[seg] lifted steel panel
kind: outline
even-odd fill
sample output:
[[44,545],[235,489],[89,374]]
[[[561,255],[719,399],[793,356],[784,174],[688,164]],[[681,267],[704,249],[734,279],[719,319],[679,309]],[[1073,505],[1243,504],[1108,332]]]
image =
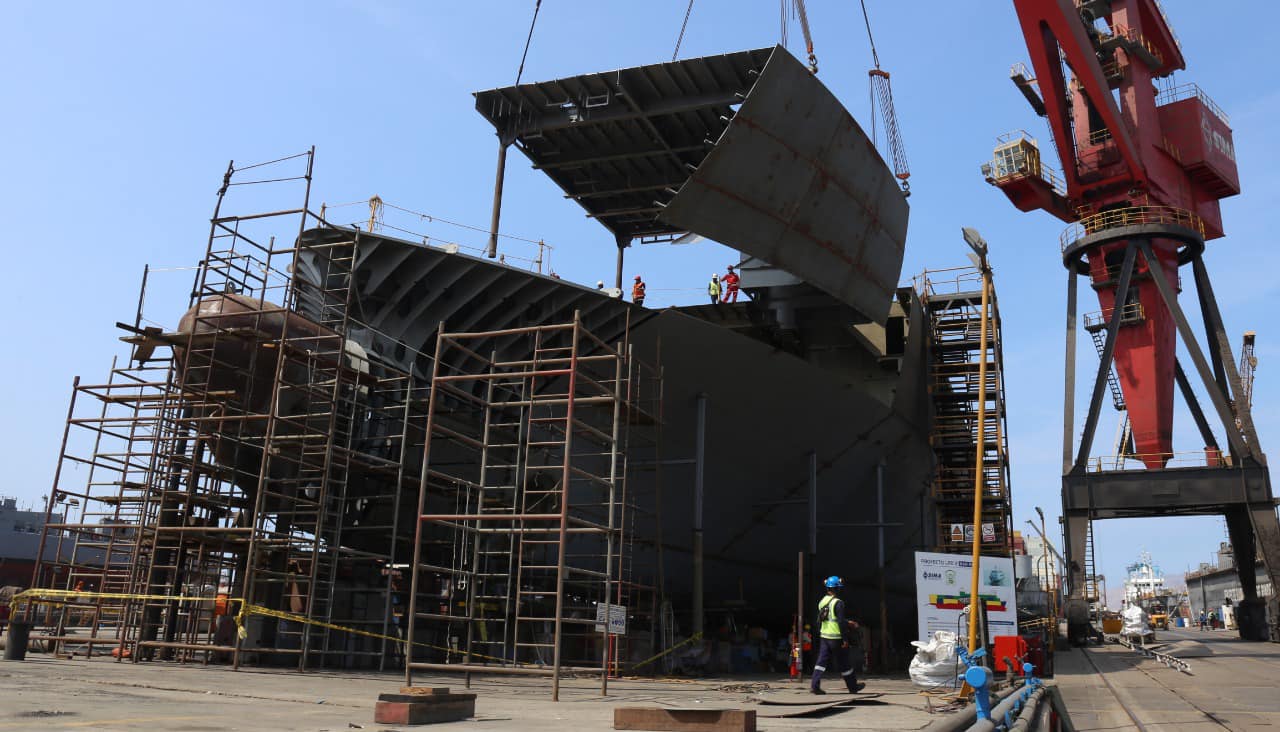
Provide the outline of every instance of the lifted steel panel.
[[910,209],[894,177],[867,136],[835,96],[789,53],[776,50],[725,132],[669,205],[658,215],[661,220],[725,244],[798,276],[855,308],[873,322],[884,323],[900,275]]

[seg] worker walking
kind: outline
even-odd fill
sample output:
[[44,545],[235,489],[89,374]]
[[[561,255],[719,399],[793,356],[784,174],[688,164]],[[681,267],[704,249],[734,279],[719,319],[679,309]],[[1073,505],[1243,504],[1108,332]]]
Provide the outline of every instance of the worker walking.
[[845,618],[845,603],[837,595],[844,585],[843,580],[837,576],[830,576],[824,582],[827,593],[818,603],[819,645],[818,655],[814,668],[810,690],[812,694],[825,694],[820,685],[822,676],[828,664],[834,663],[836,670],[840,671],[849,693],[856,693],[865,687],[864,683],[858,683],[853,668],[848,659],[849,633],[858,627],[857,622]]
[[713,305],[718,304],[721,295],[722,289],[718,274],[713,273],[711,280],[708,285],[708,294]]
[[736,273],[733,265],[728,265],[727,272],[721,280],[723,287],[723,296],[721,302],[736,302],[738,296],[740,279]]
[[632,295],[633,303],[637,305],[643,305],[646,295],[646,285],[643,281],[641,275],[636,275],[632,291]]
[[1205,611],[1201,610],[1199,614],[1198,625],[1199,623],[1199,630],[1202,632],[1206,630],[1207,622],[1207,616]]

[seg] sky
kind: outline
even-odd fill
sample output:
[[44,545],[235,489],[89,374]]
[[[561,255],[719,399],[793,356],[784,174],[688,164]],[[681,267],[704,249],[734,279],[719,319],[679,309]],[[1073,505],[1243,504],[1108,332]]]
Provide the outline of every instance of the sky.
[[[215,193],[226,166],[276,158],[316,146],[314,200],[335,204],[380,198],[433,220],[389,210],[386,222],[466,247],[483,247],[485,235],[439,219],[485,228],[489,215],[496,147],[493,130],[475,111],[471,92],[514,83],[535,1],[475,0],[466,3],[327,0],[262,3],[53,3],[10,0],[0,5],[1,47],[0,202],[7,281],[0,294],[10,344],[0,351],[1,494],[38,505],[51,486],[73,376],[104,379],[113,356],[128,357],[113,324],[134,319],[142,267],[191,267],[204,251]],[[902,282],[924,269],[966,264],[961,226],[977,227],[989,242],[1002,313],[1016,525],[1023,530],[1039,505],[1055,526],[1060,504],[1064,274],[1057,247],[1062,225],[1044,213],[1019,214],[979,173],[999,134],[1023,128],[1047,143],[1047,130],[1008,80],[1009,66],[1027,58],[1012,3],[867,0],[882,66],[891,73],[897,112],[912,170],[911,220]],[[1244,193],[1223,203],[1227,237],[1210,243],[1206,259],[1235,349],[1244,329],[1258,332],[1255,416],[1263,448],[1280,436],[1271,407],[1280,390],[1271,368],[1280,353],[1280,334],[1270,329],[1280,262],[1271,218],[1280,206],[1280,143],[1273,132],[1280,113],[1280,84],[1274,75],[1273,32],[1280,10],[1258,0],[1220,0],[1211,12],[1194,0],[1164,0],[1189,62],[1177,79],[1198,82],[1230,116]],[[687,0],[544,0],[526,61],[525,82],[670,60]],[[502,230],[551,247],[549,265],[564,278],[586,283],[613,279],[613,239],[517,153],[508,165]],[[1144,548],[1171,577],[1210,559],[1226,534],[1219,518],[1101,521],[1097,528],[1099,564],[1113,587]],[[867,75],[872,59],[857,1],[808,0],[821,80],[869,127]],[[774,45],[781,37],[779,0],[695,0],[679,56],[692,57]],[[701,302],[705,280],[737,257],[717,244],[634,246],[627,254],[626,277],[641,273],[650,285],[650,306]],[[145,307],[148,318],[171,325],[185,308],[190,271],[154,274]],[[1101,419],[1095,453],[1108,450],[1117,416],[1108,409]],[[1179,412],[1179,450],[1200,449],[1185,412]],[[1081,342],[1079,366],[1083,382],[1097,365],[1091,346]],[[504,239],[510,257],[533,257],[532,243]],[[338,221],[361,220],[361,206],[332,209]],[[790,49],[803,55],[800,28],[790,21]]]

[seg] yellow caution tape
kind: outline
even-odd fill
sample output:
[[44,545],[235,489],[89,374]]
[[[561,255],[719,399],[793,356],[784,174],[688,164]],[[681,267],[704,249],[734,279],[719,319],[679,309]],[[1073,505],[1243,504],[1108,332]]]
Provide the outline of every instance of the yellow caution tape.
[[[130,593],[108,593],[87,591],[44,589],[27,589],[13,596],[11,603],[15,609],[22,603],[37,603],[64,604],[68,601],[92,600],[160,601],[169,602],[209,602],[240,603],[240,611],[233,616],[239,638],[244,639],[248,636],[245,624],[249,615],[260,615],[324,628],[341,632],[400,643],[409,643],[405,639],[325,622],[292,613],[272,609],[246,602],[243,598],[169,595]],[[470,657],[485,660],[496,661],[508,667],[525,668],[540,668],[529,664],[513,664],[507,659],[471,652]],[[463,657],[468,655],[465,651],[416,641],[412,645]]]

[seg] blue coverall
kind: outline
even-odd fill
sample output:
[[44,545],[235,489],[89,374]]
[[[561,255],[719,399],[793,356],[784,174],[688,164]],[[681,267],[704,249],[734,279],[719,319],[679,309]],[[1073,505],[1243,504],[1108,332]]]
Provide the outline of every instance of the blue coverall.
[[[848,657],[848,650],[845,646],[849,639],[850,629],[844,613],[845,603],[833,595],[827,595],[819,604],[820,613],[824,604],[829,604],[829,620],[820,623],[819,651],[811,682],[811,690],[818,691],[823,673],[829,664],[834,663],[835,667],[840,673],[850,693],[857,693],[857,678]],[[839,631],[839,637],[831,637],[834,633],[833,622]]]

